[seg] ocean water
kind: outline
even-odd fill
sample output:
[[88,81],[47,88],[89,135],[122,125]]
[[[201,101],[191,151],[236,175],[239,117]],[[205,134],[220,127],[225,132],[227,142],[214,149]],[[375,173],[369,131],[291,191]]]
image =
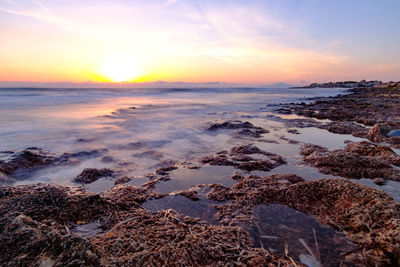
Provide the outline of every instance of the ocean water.
[[[364,140],[350,135],[341,135],[315,128],[294,128],[298,133],[289,133],[285,120],[302,118],[296,115],[279,115],[274,112],[282,103],[301,102],[310,102],[312,98],[346,94],[345,89],[247,89],[30,89],[0,89],[0,160],[10,156],[4,151],[18,151],[30,147],[38,147],[50,153],[58,154],[98,150],[97,154],[87,157],[80,157],[78,164],[50,167],[30,173],[26,179],[18,180],[15,184],[47,183],[80,186],[72,181],[86,168],[111,168],[133,179],[127,184],[140,186],[149,181],[148,175],[154,172],[165,161],[176,161],[194,167],[200,167],[198,160],[203,156],[229,149],[234,146],[252,143],[263,150],[281,155],[288,162],[268,172],[253,171],[252,174],[262,175],[294,173],[308,180],[324,178],[339,178],[319,173],[317,168],[305,165],[299,153],[301,143],[312,143],[334,149],[346,147],[345,141],[359,141]],[[290,243],[289,255],[299,261],[309,256],[303,241],[311,247],[315,242],[316,235],[320,246],[326,248],[321,254],[322,261],[340,263],[341,259],[335,251],[348,245],[344,235],[320,224],[310,216],[284,206],[272,204],[256,207],[254,223],[248,229],[256,244],[282,256],[284,244]],[[171,208],[185,215],[196,217],[207,223],[218,224],[215,215],[214,203],[206,198],[208,188],[198,184],[220,183],[229,187],[238,182],[230,177],[238,171],[231,166],[204,166],[200,168],[185,168],[181,166],[170,173],[170,179],[156,184],[153,191],[170,194],[162,199],[148,201],[142,206],[152,212]],[[212,123],[228,120],[248,121],[270,131],[258,139],[239,139],[230,130],[207,131]],[[383,190],[399,201],[400,183],[391,181],[381,188],[368,179],[352,181]],[[114,180],[106,177],[84,186],[87,191],[100,193],[114,186]],[[101,232],[97,221],[76,227],[75,232],[84,236],[90,236]],[[200,200],[194,201],[174,193],[191,188],[198,190]]]
[[[344,140],[359,141],[363,139],[347,135],[332,134],[324,130],[313,128],[298,129],[300,134],[289,134],[283,121],[274,119],[274,111],[281,103],[302,102],[310,102],[310,98],[332,96],[346,93],[346,89],[264,89],[260,88],[216,89],[27,89],[2,88],[0,92],[0,151],[14,151],[32,147],[38,147],[52,153],[77,152],[95,150],[104,151],[100,155],[81,159],[78,165],[51,167],[32,173],[28,179],[17,181],[17,185],[38,182],[66,185],[76,185],[71,180],[81,173],[84,168],[110,168],[121,171],[129,177],[134,177],[130,184],[140,185],[149,180],[144,176],[155,171],[157,164],[165,160],[190,161],[208,154],[228,149],[235,145],[252,143],[267,151],[282,155],[289,163],[271,171],[271,173],[295,173],[311,181],[328,175],[320,174],[317,169],[304,165],[298,153],[299,145],[287,143],[282,137],[307,143],[313,143],[325,146],[331,149],[345,147]],[[235,138],[230,131],[206,131],[211,122],[237,120],[247,121],[271,131],[262,137],[273,142],[257,142]],[[187,171],[177,170],[176,181],[166,182],[165,186],[157,186],[172,192],[175,184],[179,190],[199,183],[222,181],[231,184],[226,178],[230,175],[223,170],[219,178],[218,171],[210,176],[207,171]],[[95,192],[100,192],[108,189],[113,185],[112,181],[105,179],[87,188]],[[389,193],[399,195],[396,184],[388,189]],[[104,155],[114,160],[106,163],[101,160]],[[299,118],[293,115],[280,116],[285,119]],[[182,180],[182,175],[192,177],[191,181]],[[202,174],[215,178],[200,177]],[[269,173],[254,172],[261,175]],[[0,153],[0,158],[7,156]]]

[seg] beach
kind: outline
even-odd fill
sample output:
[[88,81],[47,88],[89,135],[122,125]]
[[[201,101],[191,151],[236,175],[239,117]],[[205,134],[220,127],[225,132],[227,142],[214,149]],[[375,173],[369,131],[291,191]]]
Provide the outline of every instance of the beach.
[[1,265],[64,266],[198,265],[303,266],[395,266],[400,264],[400,170],[400,147],[399,90],[386,88],[363,89],[327,88],[267,89],[262,88],[196,89],[26,89],[0,89],[0,122],[0,213]]

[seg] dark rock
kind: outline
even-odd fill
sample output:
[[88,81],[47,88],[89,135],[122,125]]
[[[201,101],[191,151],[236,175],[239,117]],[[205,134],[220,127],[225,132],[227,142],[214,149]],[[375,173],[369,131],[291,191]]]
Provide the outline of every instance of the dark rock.
[[180,191],[172,193],[172,195],[180,195],[185,197],[193,201],[197,201],[200,200],[199,196],[197,191],[193,190],[184,190]]
[[300,132],[298,130],[294,129],[288,129],[287,132],[293,134],[300,134]]
[[107,150],[109,149],[96,149],[88,151],[84,151],[69,153],[64,153],[63,156],[67,158],[92,158],[101,156],[109,151]]
[[83,170],[82,173],[73,179],[74,182],[79,183],[85,184],[89,184],[101,178],[106,177],[111,177],[114,175],[114,171],[113,171],[109,169],[99,169],[91,168],[87,168]]
[[373,181],[374,183],[380,186],[382,186],[386,184],[386,181],[384,179],[380,178],[374,178]]
[[51,165],[60,164],[65,164],[69,162],[67,158],[59,157],[46,152],[39,148],[31,147],[33,148],[28,148],[20,152],[16,153],[11,156],[10,160],[6,161],[0,161],[0,172],[8,176],[11,176],[18,179],[24,179],[27,172],[31,172]]
[[249,122],[243,122],[238,120],[236,121],[227,121],[220,123],[215,123],[211,125],[208,129],[209,131],[213,131],[223,129],[237,129],[241,130],[235,133],[235,137],[238,138],[244,138],[248,137],[253,138],[259,138],[263,135],[261,134],[269,133],[269,131],[260,127],[255,126]]
[[400,129],[396,129],[392,130],[388,133],[387,134],[388,137],[399,137],[400,135]]
[[126,176],[122,176],[124,177],[120,177],[116,179],[115,184],[116,185],[120,184],[124,184],[132,180],[133,179]]
[[[226,151],[219,152],[214,155],[207,156],[200,159],[201,163],[206,163],[211,165],[228,166],[232,166],[238,169],[244,170],[248,172],[256,170],[264,171],[268,171],[276,167],[286,163],[286,161],[279,155],[261,150],[253,145],[249,144],[232,148],[228,154]],[[248,156],[252,154],[260,154],[265,156],[265,159],[259,159]]]
[[225,121],[227,122],[218,123],[214,123],[207,129],[213,131],[211,130],[228,129],[235,129],[250,128],[254,128],[255,126],[249,122],[235,121]]
[[261,177],[252,175],[241,180],[231,188],[227,188],[221,185],[213,185],[213,190],[207,195],[211,200],[224,201],[230,200],[228,204],[215,206],[218,211],[217,216],[222,225],[249,225],[253,219],[253,207],[260,204],[277,203],[314,215],[321,222],[332,226],[345,234],[349,240],[354,242],[356,246],[353,246],[345,253],[349,266],[395,266],[400,259],[400,252],[398,248],[400,241],[398,237],[400,233],[399,215],[400,211],[400,205],[386,194],[379,190],[375,190],[368,187],[350,182],[343,179],[326,179],[306,182],[300,177],[288,178],[292,175],[275,175],[267,177]]
[[366,141],[349,144],[345,149],[341,149],[330,151],[321,147],[313,145],[306,145],[302,147],[300,153],[304,156],[304,160],[311,165],[319,168],[322,173],[337,175],[348,178],[372,178],[381,177],[390,180],[400,181],[400,175],[399,171],[393,168],[391,164],[398,165],[400,164],[400,156],[393,152],[389,147],[373,144]]
[[261,134],[269,133],[269,131],[262,128],[257,129],[253,129],[245,128],[247,129],[243,129],[238,132],[237,132],[235,136],[238,138],[247,137],[255,138],[259,138],[263,135]]
[[105,156],[101,158],[101,162],[104,163],[109,163],[114,162],[114,158],[110,156]]

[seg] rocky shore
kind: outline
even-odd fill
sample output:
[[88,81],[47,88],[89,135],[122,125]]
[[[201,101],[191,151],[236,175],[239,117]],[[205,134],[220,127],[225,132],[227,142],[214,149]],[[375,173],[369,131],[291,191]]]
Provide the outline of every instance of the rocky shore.
[[[123,168],[86,168],[72,180],[76,187],[41,184],[11,186],[17,181],[24,181],[29,173],[51,167],[77,165],[82,158],[97,157],[107,163],[115,161],[105,150],[90,150],[73,153],[55,154],[33,147],[20,151],[3,151],[7,156],[0,160],[0,213],[0,266],[271,266],[400,266],[400,204],[385,192],[352,182],[347,179],[371,179],[377,184],[382,185],[389,181],[400,181],[400,156],[395,152],[400,146],[400,90],[395,88],[357,88],[349,94],[331,98],[315,99],[312,103],[286,104],[275,112],[286,115],[297,114],[296,118],[282,120],[287,126],[287,132],[296,136],[301,128],[315,127],[339,134],[349,134],[366,140],[346,143],[343,148],[335,149],[304,143],[281,136],[280,140],[299,147],[299,161],[316,168],[323,174],[343,177],[339,179],[326,178],[308,181],[298,174],[267,174],[290,163],[289,159],[256,145],[261,143],[272,144],[278,141],[265,139],[265,135],[273,131],[247,121],[231,120],[210,123],[204,130],[211,135],[221,132],[229,134],[235,141],[225,150],[211,151],[203,155],[190,157],[182,161],[166,159],[158,151],[134,152],[136,157],[149,157],[158,162],[154,167],[154,172],[144,175],[148,181],[139,186],[126,184],[136,178],[127,176]],[[231,168],[232,174],[215,182],[194,185],[190,188],[162,194],[158,186],[170,182],[173,171],[186,170],[196,171],[209,166],[213,168]],[[210,210],[212,218],[203,220],[169,209],[149,210],[150,203],[179,201],[183,200],[194,215],[197,207]],[[89,193],[84,187],[102,179],[112,180],[113,188],[101,193]],[[131,143],[124,148],[138,149],[140,143]]]

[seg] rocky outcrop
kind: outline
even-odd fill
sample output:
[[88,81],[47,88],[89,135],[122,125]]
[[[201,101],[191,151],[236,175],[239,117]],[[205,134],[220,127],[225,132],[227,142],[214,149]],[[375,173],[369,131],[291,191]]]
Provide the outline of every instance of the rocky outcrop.
[[362,266],[395,266],[399,264],[400,260],[400,205],[385,193],[341,179],[324,179],[306,183],[302,178],[292,175],[274,175],[267,177],[251,176],[244,178],[230,189],[219,185],[213,185],[213,190],[207,195],[210,199],[220,201],[231,200],[228,204],[217,206],[218,212],[217,217],[223,225],[251,225],[254,205],[273,203],[279,203],[316,216],[320,222],[330,225],[347,235],[349,239],[358,245],[359,249],[347,252],[345,258],[354,264]]
[[233,120],[235,121],[229,121],[213,123],[209,126],[208,130],[211,131],[221,130],[225,129],[232,130],[237,130],[234,135],[237,138],[259,138],[263,135],[261,134],[269,133],[269,131],[261,127],[254,126],[252,123],[248,122],[244,122],[237,120]]
[[[232,166],[238,169],[244,170],[249,172],[255,170],[264,171],[268,171],[276,167],[287,163],[281,156],[274,153],[263,151],[256,147],[250,144],[247,145],[245,145],[231,148],[230,152],[224,151],[219,152],[214,155],[203,157],[200,161],[207,164],[214,165],[228,166]],[[258,154],[265,156],[262,158],[255,158],[248,155]]]
[[[83,192],[78,189],[57,186],[31,185],[30,186],[0,187],[0,242],[0,266],[147,266],[158,265],[211,266],[241,265],[256,266],[293,266],[292,260],[278,257],[264,249],[253,248],[253,243],[248,233],[237,227],[203,225],[195,219],[184,217],[171,210],[156,213],[152,213],[142,208],[139,204],[152,197],[152,192],[132,186],[118,186],[107,192],[104,196]],[[83,237],[77,228],[93,222],[99,223],[100,230]],[[299,262],[296,266],[302,266]]]
[[372,178],[382,178],[386,180],[391,180],[400,181],[400,171],[392,166],[392,164],[399,166],[400,162],[400,157],[387,146],[377,145],[364,141],[361,142],[350,144],[344,149],[340,149],[331,151],[314,145],[306,145],[301,148],[300,152],[304,157],[304,161],[313,166],[318,167],[321,173],[336,175],[348,178]]
[[[293,113],[303,116],[321,119],[328,119],[334,121],[330,123],[325,123],[319,122],[313,126],[323,128],[335,133],[347,134],[351,134],[355,136],[367,138],[371,141],[376,142],[386,142],[398,146],[400,145],[400,138],[397,136],[387,136],[387,133],[391,130],[400,128],[400,90],[386,87],[384,88],[362,88],[352,89],[352,93],[350,94],[327,98],[321,98],[310,104],[293,104],[287,105],[276,112]],[[373,126],[370,130],[362,125]]]
[[81,174],[80,174],[72,180],[77,183],[88,184],[89,184],[101,178],[106,177],[111,177],[114,175],[114,171],[109,169],[104,168],[104,169],[87,168],[83,170]]
[[28,179],[34,172],[45,168],[63,165],[67,165],[78,164],[81,159],[96,157],[101,156],[108,151],[105,149],[97,149],[93,150],[59,154],[47,152],[40,148],[32,147],[21,151],[14,152],[10,151],[10,155],[7,160],[0,160],[0,184],[10,184],[18,180]]

